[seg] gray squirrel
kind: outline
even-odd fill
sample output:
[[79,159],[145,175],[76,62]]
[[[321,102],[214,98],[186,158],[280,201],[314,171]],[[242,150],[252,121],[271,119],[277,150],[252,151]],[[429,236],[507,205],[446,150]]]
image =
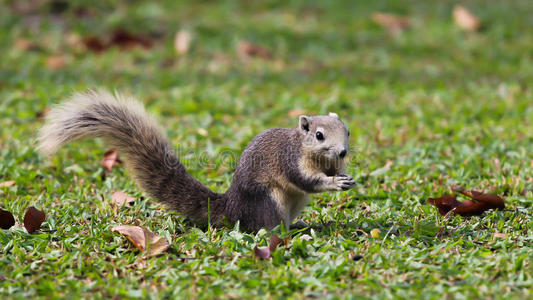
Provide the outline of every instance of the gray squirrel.
[[[335,112],[325,116],[300,116],[297,128],[274,128],[266,130],[256,136],[244,150],[237,164],[232,183],[226,193],[215,193],[190,175],[173,152],[173,148],[153,117],[146,112],[143,105],[133,98],[104,91],[92,90],[84,93],[77,93],[69,100],[51,109],[38,136],[39,148],[45,155],[50,155],[67,142],[85,137],[102,137],[113,148],[125,157],[124,163],[138,184],[151,196],[199,225],[205,226],[209,220],[215,227],[240,221],[240,228],[246,231],[256,231],[262,228],[272,229],[283,222],[287,229],[309,200],[309,193],[348,190],[355,185],[354,179],[345,173],[345,159],[348,149],[349,131]],[[297,227],[308,226],[302,220],[293,225]]]

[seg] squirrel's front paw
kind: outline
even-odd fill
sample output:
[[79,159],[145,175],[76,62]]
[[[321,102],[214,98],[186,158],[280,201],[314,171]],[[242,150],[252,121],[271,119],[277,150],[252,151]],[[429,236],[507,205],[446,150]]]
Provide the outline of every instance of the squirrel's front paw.
[[355,181],[351,176],[347,175],[339,175],[334,177],[333,181],[334,179],[335,189],[338,190],[348,190],[355,186],[356,182]]

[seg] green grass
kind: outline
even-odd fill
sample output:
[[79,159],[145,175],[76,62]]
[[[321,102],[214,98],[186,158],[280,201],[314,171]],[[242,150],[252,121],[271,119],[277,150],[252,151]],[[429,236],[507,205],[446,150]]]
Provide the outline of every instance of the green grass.
[[[137,298],[183,297],[280,298],[485,298],[520,299],[533,296],[533,218],[531,213],[533,198],[533,98],[531,84],[533,72],[533,31],[532,22],[533,4],[528,0],[466,2],[486,26],[478,33],[463,33],[450,19],[454,1],[295,1],[185,2],[101,1],[89,7],[85,1],[73,1],[65,12],[54,14],[49,3],[31,5],[32,11],[13,13],[16,1],[0,1],[0,181],[15,180],[17,186],[0,189],[0,206],[14,213],[19,222],[31,204],[45,211],[47,218],[40,233],[29,235],[20,225],[0,232],[0,293],[3,298]],[[286,247],[277,248],[271,260],[253,259],[253,247],[266,245],[269,233],[248,234],[229,228],[201,231],[148,198],[137,201],[133,207],[114,209],[110,199],[113,191],[122,190],[138,197],[144,196],[120,166],[104,177],[100,161],[106,149],[101,140],[72,143],[50,159],[36,153],[34,138],[42,122],[34,114],[74,93],[92,87],[106,87],[138,96],[159,119],[193,175],[219,193],[229,187],[236,157],[256,134],[270,127],[296,127],[297,117],[288,117],[288,110],[303,109],[310,114],[338,113],[352,132],[349,171],[359,182],[353,191],[315,195],[301,217],[312,226],[310,242],[297,233]],[[446,193],[451,183],[505,194],[506,210],[489,212],[481,217],[443,219],[424,199]],[[97,54],[76,47],[69,42],[73,35],[105,35],[116,27],[159,37],[152,49],[110,50]],[[142,254],[110,229],[117,224],[140,224],[171,240],[170,252],[140,262]],[[392,36],[370,19],[375,10],[412,16],[413,27],[398,36]],[[253,59],[244,63],[234,51],[239,40],[247,40],[270,48],[274,60]],[[195,36],[188,55],[178,58],[173,47],[174,33],[184,27]],[[46,67],[47,56],[66,56],[67,65],[54,71]],[[13,46],[19,38],[31,39],[38,49],[22,51]],[[367,236],[374,227],[382,230],[379,239]],[[89,17],[76,16],[78,8],[89,8]],[[368,174],[382,167],[391,160],[390,170]],[[493,238],[494,232],[506,233],[508,238]],[[357,254],[364,256],[359,262],[350,259]],[[207,137],[198,132],[199,127],[208,131]],[[194,155],[202,152],[202,164]]]

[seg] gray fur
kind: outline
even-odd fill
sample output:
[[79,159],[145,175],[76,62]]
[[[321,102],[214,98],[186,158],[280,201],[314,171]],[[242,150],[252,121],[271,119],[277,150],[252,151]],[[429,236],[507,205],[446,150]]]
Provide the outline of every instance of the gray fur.
[[[103,137],[107,143],[125,157],[125,163],[136,181],[150,196],[164,203],[170,208],[183,214],[196,223],[206,225],[208,218],[208,205],[211,223],[216,226],[239,221],[243,230],[252,232],[264,227],[269,229],[284,222],[287,227],[308,201],[308,193],[349,189],[355,185],[353,179],[344,173],[345,164],[339,153],[348,149],[348,131],[335,113],[325,116],[301,116],[298,128],[289,129],[277,128],[266,130],[253,139],[243,152],[235,171],[233,182],[225,194],[215,193],[190,176],[174,154],[172,147],[154,120],[135,99],[100,91],[75,94],[69,101],[53,108],[47,117],[46,122],[39,134],[39,148],[46,154],[51,154],[67,142],[84,137]],[[316,131],[322,131],[324,139],[316,139]]]

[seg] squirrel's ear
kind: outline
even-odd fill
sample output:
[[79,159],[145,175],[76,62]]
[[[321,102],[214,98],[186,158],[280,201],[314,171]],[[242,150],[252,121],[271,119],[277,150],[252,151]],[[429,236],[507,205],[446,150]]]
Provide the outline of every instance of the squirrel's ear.
[[337,114],[333,112],[329,112],[328,116],[331,117],[335,118],[340,119],[338,115],[339,114]]
[[308,116],[302,115],[299,118],[299,128],[305,131],[309,131],[309,125],[310,121]]

